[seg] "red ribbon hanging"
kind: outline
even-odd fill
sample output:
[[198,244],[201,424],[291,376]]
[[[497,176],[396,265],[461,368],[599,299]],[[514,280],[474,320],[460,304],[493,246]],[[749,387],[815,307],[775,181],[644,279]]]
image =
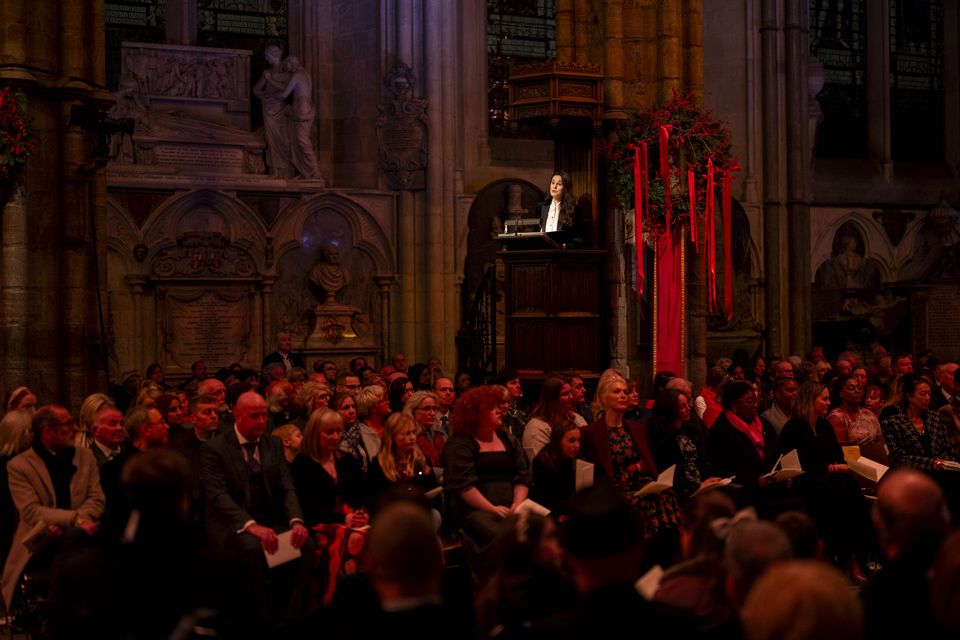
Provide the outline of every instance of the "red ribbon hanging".
[[695,251],[699,252],[699,248],[696,223],[696,187],[694,170],[690,169],[688,173],[689,212],[690,222],[690,239],[694,246]]
[[636,262],[636,292],[638,303],[642,296],[645,277],[643,255],[643,229],[645,185],[643,178],[644,174],[644,168],[642,164],[645,158],[645,142],[643,148],[635,147],[634,170],[635,238]]
[[730,172],[725,172],[723,177],[722,192],[723,223],[724,227],[724,309],[726,320],[731,320],[733,315],[732,261],[731,247],[732,243],[732,219],[731,200],[732,180]]
[[643,201],[643,209],[646,215],[649,215],[650,208],[649,203],[649,167],[648,146],[647,142],[641,142],[641,163],[642,179]]
[[715,234],[715,173],[712,160],[708,160],[705,208],[705,251],[706,255],[705,266],[707,270],[708,296],[708,309],[713,313],[717,308],[716,265]]
[[660,170],[661,178],[664,183],[664,201],[665,223],[666,232],[669,236],[671,229],[671,218],[672,212],[669,158],[669,130],[667,126],[661,125],[659,135],[659,148]]

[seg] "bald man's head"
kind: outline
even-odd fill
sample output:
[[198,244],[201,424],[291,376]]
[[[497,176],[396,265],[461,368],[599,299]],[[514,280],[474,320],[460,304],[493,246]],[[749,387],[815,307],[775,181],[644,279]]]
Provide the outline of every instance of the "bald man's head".
[[926,474],[908,469],[899,469],[886,475],[878,489],[873,519],[882,547],[891,559],[910,549],[929,545],[935,550],[949,529],[950,517],[940,486]]

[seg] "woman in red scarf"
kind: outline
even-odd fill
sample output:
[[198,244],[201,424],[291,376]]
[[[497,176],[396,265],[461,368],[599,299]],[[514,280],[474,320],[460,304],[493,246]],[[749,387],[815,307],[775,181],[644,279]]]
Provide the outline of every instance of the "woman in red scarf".
[[770,424],[757,415],[758,401],[757,392],[753,383],[743,380],[731,380],[719,391],[723,411],[710,428],[707,447],[707,459],[712,475],[723,478],[735,476],[734,482],[742,486],[738,502],[754,504],[760,496],[759,490],[767,486],[767,479],[762,477],[769,472],[778,460],[779,452],[776,432]]

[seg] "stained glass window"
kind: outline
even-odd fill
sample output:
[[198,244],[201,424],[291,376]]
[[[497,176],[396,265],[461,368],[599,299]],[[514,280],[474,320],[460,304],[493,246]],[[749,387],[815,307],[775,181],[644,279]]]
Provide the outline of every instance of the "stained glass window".
[[825,67],[825,84],[817,97],[823,114],[815,142],[815,154],[820,157],[866,157],[867,149],[866,74],[866,26],[864,0],[815,0],[810,3],[810,44],[812,53]]
[[166,0],[106,0],[104,8],[106,51],[106,72],[108,85],[112,90],[117,88],[121,67],[121,43],[125,41],[136,42],[165,42],[165,32]]
[[890,0],[890,82],[892,151],[894,160],[920,162],[941,162],[944,158],[945,109],[943,53],[944,15],[943,0]]
[[489,130],[490,135],[507,135],[508,88],[507,83],[510,66],[549,60],[556,56],[554,0],[487,0],[487,15]]
[[287,52],[288,18],[288,0],[197,0],[197,43],[202,46],[251,49],[261,53],[269,44],[278,44]]

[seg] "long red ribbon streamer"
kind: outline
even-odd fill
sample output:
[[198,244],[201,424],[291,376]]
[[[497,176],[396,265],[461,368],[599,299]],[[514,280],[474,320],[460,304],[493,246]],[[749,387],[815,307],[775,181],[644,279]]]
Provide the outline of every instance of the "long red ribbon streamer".
[[690,238],[696,252],[699,252],[699,248],[696,223],[696,187],[694,171],[692,169],[688,171],[689,216],[690,220]]
[[660,174],[664,184],[664,204],[666,233],[669,235],[671,230],[671,218],[672,212],[669,158],[669,130],[667,126],[660,126],[659,141]]
[[724,309],[727,322],[732,319],[733,313],[732,260],[731,246],[732,242],[732,217],[731,202],[732,180],[730,172],[725,172],[723,177],[722,196],[724,235]]
[[635,238],[636,260],[636,292],[638,303],[642,296],[645,278],[643,254],[644,188],[642,160],[645,150],[635,146],[634,171]]
[[708,305],[711,312],[715,311],[717,307],[716,269],[715,228],[715,173],[712,160],[708,160],[705,212],[705,245],[708,288]]

